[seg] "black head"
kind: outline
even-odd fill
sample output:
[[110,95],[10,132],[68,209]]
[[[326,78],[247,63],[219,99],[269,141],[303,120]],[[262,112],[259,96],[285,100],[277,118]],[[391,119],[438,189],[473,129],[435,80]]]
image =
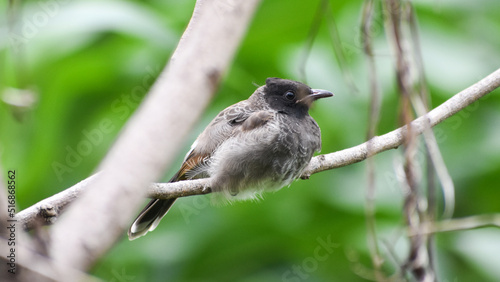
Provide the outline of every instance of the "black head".
[[266,86],[264,89],[264,95],[265,99],[273,109],[289,113],[291,112],[300,113],[307,113],[307,112],[314,101],[318,99],[333,96],[331,92],[324,90],[316,89],[312,89],[308,86],[299,82],[285,79],[275,78],[268,78],[266,81]]

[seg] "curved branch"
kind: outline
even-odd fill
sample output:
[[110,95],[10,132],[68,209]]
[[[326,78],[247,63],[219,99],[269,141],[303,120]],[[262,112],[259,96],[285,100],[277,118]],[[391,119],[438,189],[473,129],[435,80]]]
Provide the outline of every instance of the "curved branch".
[[[364,143],[353,147],[332,153],[317,156],[312,159],[301,176],[302,179],[308,179],[312,174],[345,166],[365,160],[369,157],[387,150],[396,148],[402,144],[407,132],[407,125],[380,136],[376,136]],[[498,69],[478,82],[458,93],[425,115],[418,118],[411,122],[410,125],[416,134],[421,134],[427,126],[435,126],[497,88],[500,87],[500,69]],[[208,178],[204,180],[191,180],[174,183],[158,183],[151,186],[148,193],[149,196],[155,198],[171,198],[201,194],[206,194],[208,189],[203,189],[211,186]]]
[[[345,166],[362,161],[371,156],[387,150],[396,148],[403,143],[408,127],[404,126],[381,136],[377,136],[362,144],[336,152],[317,156],[313,158],[301,177],[303,179],[307,179],[313,174],[323,171]],[[434,126],[458,112],[500,86],[500,68],[483,79],[457,94],[425,115],[414,120],[410,125],[417,133],[421,134],[427,125]],[[43,213],[45,206],[53,207],[59,212],[54,214],[55,218],[63,207],[77,197],[79,191],[84,190],[87,185],[94,180],[89,178],[64,191],[40,202],[18,213],[18,220],[22,222],[26,229],[31,229],[36,218],[46,218]],[[210,179],[199,179],[168,183],[158,183],[152,184],[147,192],[149,197],[165,199],[210,193]],[[50,222],[54,219],[48,218],[44,222]]]

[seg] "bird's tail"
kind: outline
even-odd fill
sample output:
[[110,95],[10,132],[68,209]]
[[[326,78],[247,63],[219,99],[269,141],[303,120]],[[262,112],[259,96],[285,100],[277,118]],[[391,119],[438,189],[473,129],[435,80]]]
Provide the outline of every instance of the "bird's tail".
[[128,231],[129,240],[133,240],[145,235],[149,231],[154,230],[173,204],[177,198],[172,199],[163,200],[161,199],[154,199],[149,202],[146,206],[140,213],[131,226]]

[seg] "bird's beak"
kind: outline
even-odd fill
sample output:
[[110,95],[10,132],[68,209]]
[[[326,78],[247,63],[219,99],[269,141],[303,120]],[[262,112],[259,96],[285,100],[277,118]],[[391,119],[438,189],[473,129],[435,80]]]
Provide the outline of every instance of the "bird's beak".
[[313,102],[318,99],[335,96],[334,95],[334,94],[326,90],[316,89],[311,89],[312,93],[301,99],[296,102],[297,103],[299,103],[307,105],[309,108]]
[[313,99],[313,101],[321,98],[325,98],[334,96],[335,95],[331,92],[326,90],[318,89],[312,89],[312,95],[311,93],[308,97]]

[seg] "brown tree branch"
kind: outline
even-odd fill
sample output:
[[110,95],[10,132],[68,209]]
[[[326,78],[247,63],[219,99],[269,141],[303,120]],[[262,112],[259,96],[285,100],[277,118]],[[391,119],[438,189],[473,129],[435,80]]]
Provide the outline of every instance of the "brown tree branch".
[[[406,125],[381,136],[377,136],[362,144],[336,152],[317,156],[312,159],[302,176],[303,180],[309,178],[312,174],[345,166],[362,161],[371,156],[387,150],[396,148],[402,144],[406,131]],[[471,104],[500,86],[500,68],[483,79],[455,95],[448,100],[425,115],[414,120],[411,125],[417,133],[422,133],[426,125],[434,126],[445,120],[454,114]],[[35,222],[35,218],[43,218],[42,212],[44,206],[50,206],[59,211],[91,183],[94,180],[89,178],[77,184],[20,212],[17,218],[30,230],[32,227],[31,223]],[[165,199],[205,194],[210,192],[210,179],[200,179],[196,180],[190,180],[171,183],[157,183],[150,185],[147,193],[149,197],[160,198]],[[54,220],[43,220],[49,222]]]

